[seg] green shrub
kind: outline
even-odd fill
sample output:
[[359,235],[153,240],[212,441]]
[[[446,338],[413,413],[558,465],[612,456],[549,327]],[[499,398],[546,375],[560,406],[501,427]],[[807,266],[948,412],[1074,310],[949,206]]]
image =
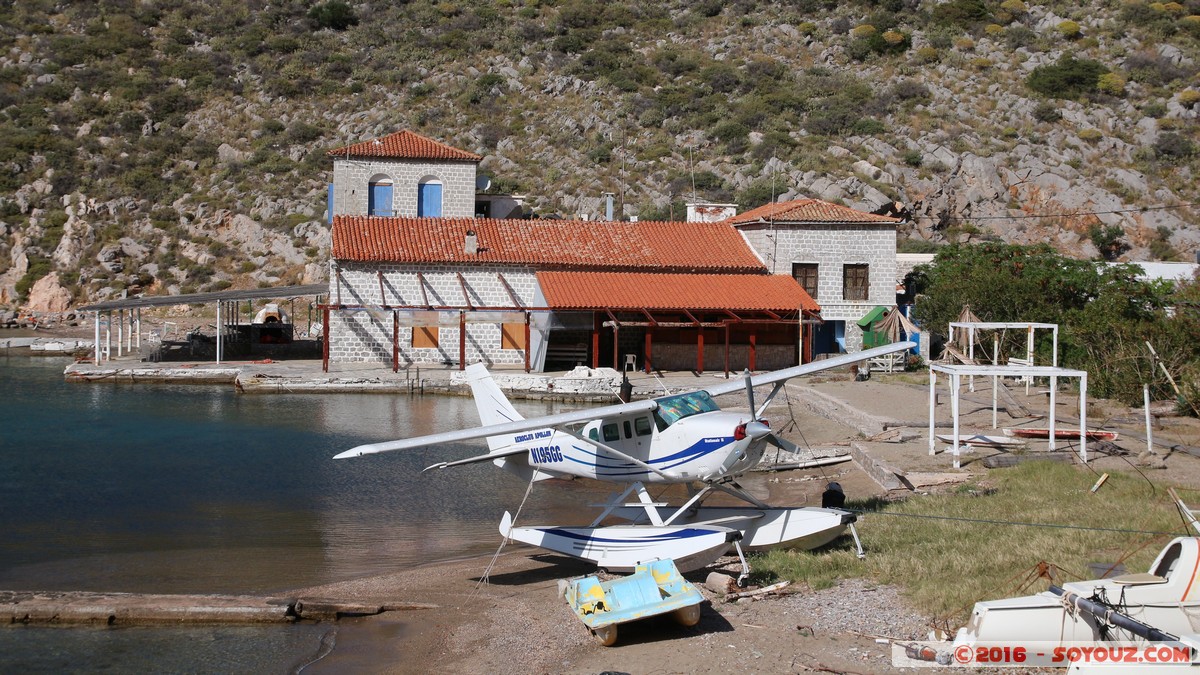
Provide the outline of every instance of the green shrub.
[[1074,98],[1096,91],[1100,77],[1109,72],[1106,67],[1098,62],[1086,59],[1077,59],[1071,55],[1065,53],[1055,64],[1045,65],[1035,68],[1026,79],[1026,85],[1032,90],[1045,96],[1059,98]]
[[923,162],[923,154],[918,150],[913,149],[903,152],[902,159],[906,165],[913,167],[920,167]]
[[1069,40],[1074,40],[1079,38],[1082,34],[1080,25],[1074,21],[1067,20],[1060,22],[1055,29],[1065,38]]
[[351,6],[340,0],[331,0],[314,6],[309,11],[307,16],[315,29],[331,29],[337,31],[342,31],[359,23],[359,19]]
[[940,26],[954,26],[966,28],[970,28],[989,20],[992,16],[983,0],[952,0],[934,7],[931,17],[932,24]]
[[1033,115],[1036,120],[1041,122],[1050,123],[1056,122],[1062,119],[1061,111],[1055,104],[1049,101],[1042,101],[1036,105],[1033,111]]
[[1196,154],[1196,145],[1189,139],[1174,132],[1161,133],[1152,146],[1156,157],[1169,160],[1190,158]]
[[1097,86],[1100,91],[1106,94],[1114,96],[1124,96],[1126,81],[1119,73],[1113,73],[1111,72],[1101,75],[1097,82]]

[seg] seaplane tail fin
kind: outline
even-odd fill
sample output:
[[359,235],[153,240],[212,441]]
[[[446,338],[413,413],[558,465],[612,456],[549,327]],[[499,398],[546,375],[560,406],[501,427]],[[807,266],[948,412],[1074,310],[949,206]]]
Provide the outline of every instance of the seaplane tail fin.
[[[467,382],[469,383],[482,425],[487,426],[506,423],[524,419],[515,409],[509,400],[503,393],[483,364],[478,363],[469,365],[465,370]],[[510,444],[512,438],[498,437],[488,437],[489,448],[494,451]]]
[[[482,363],[468,365],[465,372],[483,426],[508,423],[524,419],[515,409]],[[513,436],[509,435],[487,437],[490,452],[497,457],[492,462],[497,466],[527,481],[541,481],[555,476],[530,466],[527,455],[512,453]]]

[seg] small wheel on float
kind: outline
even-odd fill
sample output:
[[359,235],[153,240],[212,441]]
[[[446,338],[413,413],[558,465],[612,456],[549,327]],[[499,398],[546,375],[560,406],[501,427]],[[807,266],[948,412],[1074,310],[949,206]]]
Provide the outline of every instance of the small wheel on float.
[[615,644],[617,640],[617,624],[610,624],[592,630],[593,637],[603,646],[611,646]]
[[683,626],[690,627],[698,624],[701,616],[701,609],[699,605],[693,605],[681,608],[672,612],[672,619]]

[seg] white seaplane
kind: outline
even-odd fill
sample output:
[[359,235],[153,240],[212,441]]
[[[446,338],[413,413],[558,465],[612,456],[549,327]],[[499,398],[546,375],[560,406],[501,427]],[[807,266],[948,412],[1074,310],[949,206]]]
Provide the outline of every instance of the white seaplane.
[[[837,508],[807,507],[770,507],[744,490],[735,479],[758,465],[768,444],[795,452],[798,447],[775,434],[761,415],[789,379],[913,348],[913,342],[902,342],[751,377],[686,393],[524,420],[480,363],[465,369],[481,419],[481,427],[359,446],[335,456],[339,459],[487,438],[489,453],[433,465],[425,471],[488,461],[531,482],[558,477],[580,477],[628,485],[609,499],[593,522],[587,527],[543,526],[516,527],[506,511],[499,527],[504,537],[590,562],[611,571],[631,571],[637,564],[659,559],[674,559],[679,569],[686,572],[706,566],[735,547],[741,560],[743,582],[749,571],[743,552],[779,548],[814,549],[834,540],[856,521],[855,513]],[[653,500],[646,484],[686,484],[689,500],[677,507]],[[749,402],[749,412],[722,411],[712,397],[745,389]],[[703,501],[720,491],[749,503],[751,507],[702,507]],[[754,386],[774,385],[764,403],[755,406]],[[625,524],[600,525],[611,516]],[[633,494],[638,501],[625,502]]]

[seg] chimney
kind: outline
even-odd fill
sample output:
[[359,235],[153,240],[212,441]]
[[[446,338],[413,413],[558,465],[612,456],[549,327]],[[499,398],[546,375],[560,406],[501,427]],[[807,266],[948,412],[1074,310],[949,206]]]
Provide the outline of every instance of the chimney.
[[607,221],[613,221],[614,199],[614,193],[608,192],[603,193],[606,200],[605,215]]
[[478,253],[478,243],[476,234],[474,230],[467,230],[465,237],[464,252],[469,255],[474,255]]

